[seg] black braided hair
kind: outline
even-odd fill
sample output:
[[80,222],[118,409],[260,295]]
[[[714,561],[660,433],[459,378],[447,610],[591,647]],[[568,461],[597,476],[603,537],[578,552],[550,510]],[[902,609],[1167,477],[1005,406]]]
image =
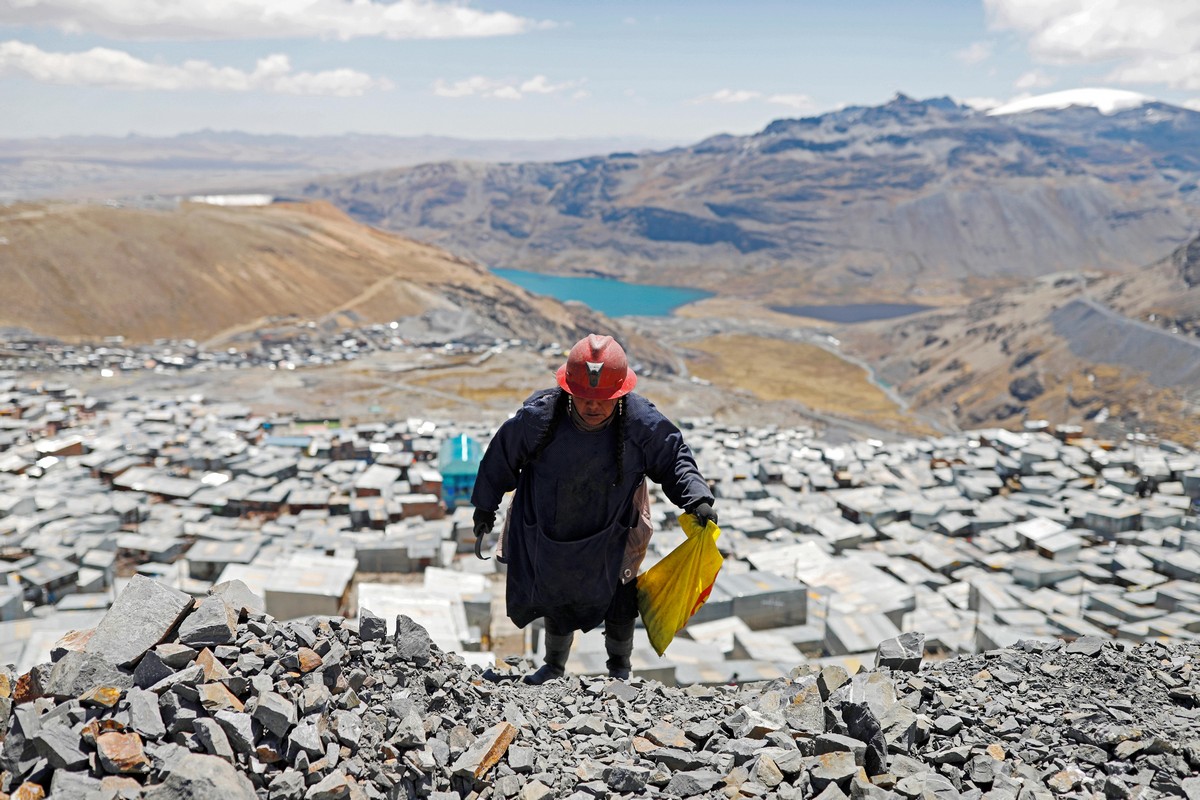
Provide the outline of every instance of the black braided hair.
[[613,484],[614,487],[619,487],[623,480],[623,462],[625,451],[626,438],[625,421],[625,400],[623,396],[618,401],[615,411],[616,417],[615,423],[616,427],[616,478]]
[[562,420],[566,416],[570,399],[569,393],[559,387],[557,395],[554,399],[554,409],[546,427],[541,433],[528,457],[522,462],[519,469],[522,470],[530,464],[537,460],[553,439],[556,430]]

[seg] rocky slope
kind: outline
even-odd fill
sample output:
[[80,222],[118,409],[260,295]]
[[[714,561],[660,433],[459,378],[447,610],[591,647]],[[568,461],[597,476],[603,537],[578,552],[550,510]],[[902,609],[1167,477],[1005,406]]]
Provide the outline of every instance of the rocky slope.
[[1077,269],[1127,270],[1164,256],[1200,227],[1200,161],[1195,154],[1200,112],[1152,103],[1106,116],[1085,107],[989,117],[946,99],[918,101],[900,95],[881,107],[851,107],[812,118],[779,120],[752,136],[717,136],[689,147],[650,153],[625,153],[558,163],[482,164],[451,162],[309,182],[300,189],[306,196],[330,200],[361,220],[426,240],[496,265],[555,272],[597,273],[650,282],[696,285],[726,294],[788,304],[823,298],[888,299],[975,294],[1002,281]]
[[[325,203],[233,208],[188,204],[175,211],[153,211],[92,205],[21,204],[0,208],[0,325],[18,326],[52,336],[84,338],[118,334],[139,342],[160,337],[206,339],[283,320],[320,321],[336,326],[434,315],[447,325],[481,335],[544,342],[572,342],[586,330],[614,331],[614,324],[589,311],[534,295],[497,278],[482,267],[434,248],[358,224]],[[653,346],[638,348],[654,361]]]
[[837,335],[877,366],[879,374],[919,408],[965,427],[993,424],[1008,425],[1024,417],[1049,418],[1090,427],[1094,421],[1112,420],[1125,431],[1147,430],[1191,442],[1200,435],[1191,409],[1200,398],[1200,289],[1192,285],[1200,238],[1187,242],[1165,258],[1134,273],[1112,276],[1093,272],[1056,274],[984,297],[961,308],[927,312],[913,317],[840,329]]
[[374,798],[694,797],[953,798],[1139,797],[1196,796],[1200,789],[1200,677],[1193,668],[1198,648],[1089,640],[1040,642],[922,666],[922,635],[908,634],[881,644],[876,668],[850,677],[841,667],[797,668],[790,677],[760,685],[672,688],[635,678],[630,683],[572,676],[537,688],[468,665],[457,655],[440,652],[422,628],[402,616],[389,636],[384,620],[365,611],[356,623],[336,617],[279,622],[261,612],[261,602],[237,582],[220,585],[202,601],[136,576],[95,630],[68,635],[48,662],[19,677],[0,670],[0,796],[28,800],[45,796],[95,798],[324,800]]

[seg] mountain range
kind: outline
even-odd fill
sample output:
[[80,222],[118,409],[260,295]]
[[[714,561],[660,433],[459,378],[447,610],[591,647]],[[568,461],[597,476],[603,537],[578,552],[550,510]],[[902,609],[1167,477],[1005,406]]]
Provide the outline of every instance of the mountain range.
[[343,174],[451,159],[487,161],[562,160],[611,151],[665,146],[671,142],[636,137],[538,140],[498,139],[473,140],[442,136],[400,136],[360,134],[329,136],[272,135],[205,130],[173,136],[82,136],[0,139],[0,201],[113,199],[130,202],[149,194],[178,195],[257,191],[265,187],[326,174]]
[[[614,323],[585,308],[532,295],[494,276],[484,264],[706,287],[719,295],[684,309],[708,333],[743,330],[742,368],[757,348],[778,355],[780,342],[821,339],[813,327],[835,336],[847,370],[870,366],[879,383],[926,420],[940,418],[948,427],[1011,426],[1036,416],[1113,434],[1149,429],[1186,440],[1200,435],[1200,191],[1200,113],[1125,96],[1100,108],[1060,97],[987,113],[944,99],[919,101],[902,96],[876,108],[854,107],[807,119],[777,121],[752,136],[718,136],[688,147],[553,161],[500,164],[452,161],[289,184],[283,160],[278,183],[255,184],[256,190],[298,199],[266,207],[234,209],[187,203],[172,211],[46,202],[0,206],[0,323],[65,337],[213,338],[290,318],[346,325],[434,314],[457,330],[537,342],[570,341],[587,330],[612,331],[634,346],[643,360],[672,372],[694,359],[684,321]],[[835,324],[778,313],[785,306],[901,301],[934,307],[909,317],[865,324]],[[727,391],[749,388],[728,375],[705,375]],[[247,155],[264,142],[250,136]]]
[[430,241],[493,266],[561,273],[598,274],[641,282],[699,286],[719,293],[780,303],[925,297],[933,302],[968,297],[1045,274],[1080,269],[1129,270],[1163,257],[1200,230],[1200,112],[1151,101],[1105,114],[1093,107],[1037,108],[1022,113],[990,114],[945,98],[920,100],[900,95],[880,107],[851,107],[809,118],[777,120],[752,136],[719,135],[686,147],[640,153],[628,152],[557,162],[490,164],[453,161],[309,181],[292,187],[301,196],[328,200],[362,221]]

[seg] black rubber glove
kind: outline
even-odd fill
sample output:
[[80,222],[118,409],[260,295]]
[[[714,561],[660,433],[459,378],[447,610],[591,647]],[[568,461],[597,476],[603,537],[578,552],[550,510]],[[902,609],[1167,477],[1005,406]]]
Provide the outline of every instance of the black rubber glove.
[[496,519],[496,512],[482,509],[476,508],[473,515],[473,530],[476,537],[475,548],[475,555],[481,560],[488,560],[489,557],[483,555],[482,550],[484,537],[492,531],[494,527]]
[[493,530],[496,519],[496,512],[482,509],[476,508],[473,515],[474,529],[474,533],[477,537],[481,537],[489,533]]
[[718,518],[716,511],[713,508],[712,504],[706,502],[702,502],[694,507],[690,513],[697,517],[698,521],[705,527],[710,520],[713,524],[717,524]]

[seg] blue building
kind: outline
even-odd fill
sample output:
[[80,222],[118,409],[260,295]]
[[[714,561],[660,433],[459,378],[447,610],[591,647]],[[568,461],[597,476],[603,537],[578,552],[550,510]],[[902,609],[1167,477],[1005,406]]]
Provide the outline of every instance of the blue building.
[[465,435],[459,435],[445,441],[440,448],[438,468],[443,478],[442,490],[443,500],[448,511],[452,511],[458,503],[468,503],[473,489],[484,450],[477,441]]

